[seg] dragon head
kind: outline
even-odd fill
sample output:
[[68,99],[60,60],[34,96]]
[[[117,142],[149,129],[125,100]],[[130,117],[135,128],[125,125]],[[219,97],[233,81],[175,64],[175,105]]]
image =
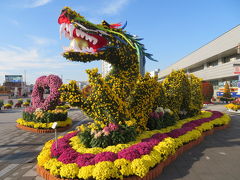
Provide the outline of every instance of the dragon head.
[[[100,24],[94,24],[88,21],[82,16],[68,7],[65,7],[61,12],[58,22],[60,25],[60,38],[63,33],[70,41],[70,46],[64,48],[63,56],[68,59],[74,61],[88,62],[101,59],[106,61],[114,65],[120,65],[122,66],[127,64],[126,60],[129,58],[135,59],[139,58],[139,62],[141,58],[146,56],[150,59],[152,59],[150,54],[144,52],[145,49],[143,44],[139,43],[139,38],[135,36],[131,35],[127,33],[123,30],[127,23],[123,27],[119,28],[120,24],[108,24],[105,20]],[[122,57],[128,57],[123,62]]]

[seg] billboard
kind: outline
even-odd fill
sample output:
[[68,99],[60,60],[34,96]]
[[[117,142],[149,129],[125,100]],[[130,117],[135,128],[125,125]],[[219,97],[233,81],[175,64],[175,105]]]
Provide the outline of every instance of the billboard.
[[5,82],[12,82],[16,83],[23,82],[23,78],[22,75],[5,75]]

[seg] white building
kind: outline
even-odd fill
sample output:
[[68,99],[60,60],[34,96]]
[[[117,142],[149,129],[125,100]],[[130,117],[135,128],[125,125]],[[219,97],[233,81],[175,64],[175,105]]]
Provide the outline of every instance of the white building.
[[105,77],[111,70],[111,64],[110,64],[105,61],[101,60],[102,62],[101,61],[102,67],[102,76]]
[[232,87],[237,87],[238,79],[238,74],[234,74],[235,70],[234,64],[240,64],[240,25],[237,26],[218,37],[207,44],[201,47],[190,54],[181,59],[174,64],[163,70],[159,74],[159,80],[163,79],[174,70],[181,69],[185,69],[187,73],[192,73],[203,80],[210,81],[213,85],[216,92],[219,88],[223,87],[226,81],[228,81]]
[[[106,62],[106,61],[101,60],[102,70],[102,76],[105,77],[111,70],[111,64]],[[145,73],[145,64],[144,66],[142,61],[141,59],[140,65],[139,69],[140,67],[140,72],[143,76]]]
[[154,69],[156,70],[152,71],[149,72],[151,77],[153,77],[157,76],[157,78],[160,71],[160,69]]

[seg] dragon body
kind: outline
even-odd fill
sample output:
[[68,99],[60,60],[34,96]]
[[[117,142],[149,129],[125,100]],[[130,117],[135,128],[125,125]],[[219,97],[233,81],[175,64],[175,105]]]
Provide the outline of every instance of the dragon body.
[[125,25],[121,28],[119,28],[119,24],[108,24],[105,20],[100,24],[94,24],[88,21],[81,15],[67,7],[62,10],[58,22],[60,25],[60,35],[64,34],[71,41],[69,47],[64,48],[63,56],[70,61],[89,62],[97,60],[103,60],[111,64],[112,68],[111,72],[105,77],[103,77],[99,74],[97,69],[87,70],[88,75],[91,88],[91,92],[88,96],[84,96],[81,90],[77,87],[74,81],[64,85],[60,88],[62,100],[68,102],[74,106],[78,106],[86,114],[94,120],[96,124],[106,125],[111,122],[124,124],[129,121],[134,122],[136,127],[140,130],[145,130],[149,112],[152,111],[154,99],[157,95],[159,88],[157,81],[149,76],[149,74],[143,75],[144,71],[138,67],[140,67],[139,62],[142,68],[145,64],[145,57],[146,57],[152,60],[151,54],[146,53],[145,50],[144,45],[139,42],[141,39],[135,36],[133,36],[124,31]]

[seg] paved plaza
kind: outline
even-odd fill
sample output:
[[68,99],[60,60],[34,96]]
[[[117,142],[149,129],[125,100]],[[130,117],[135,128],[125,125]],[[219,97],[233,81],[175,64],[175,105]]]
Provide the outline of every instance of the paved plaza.
[[[234,114],[230,114],[232,119],[230,126],[230,128],[216,132],[212,135],[206,137],[202,143],[181,155],[177,160],[165,168],[163,172],[157,179],[162,180],[240,180],[240,115]],[[0,180],[42,180],[35,171],[36,158],[44,143],[49,140],[55,137],[53,133],[47,134],[38,134],[27,132],[20,130],[15,127],[17,118],[21,117],[22,110],[5,110],[0,113]],[[88,121],[89,119],[84,116],[80,110],[70,110],[69,115],[73,120],[73,129],[80,124]],[[226,111],[223,105],[213,105],[206,107],[207,109],[218,110],[226,113]],[[65,132],[57,134],[62,136]]]

